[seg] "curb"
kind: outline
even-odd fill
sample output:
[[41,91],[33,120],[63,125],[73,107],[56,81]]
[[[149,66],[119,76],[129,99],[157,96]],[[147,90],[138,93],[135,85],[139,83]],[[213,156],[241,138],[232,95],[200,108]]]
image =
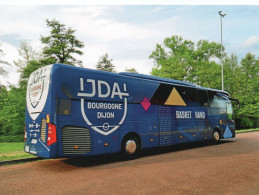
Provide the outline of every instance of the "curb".
[[7,165],[15,164],[27,162],[32,162],[44,159],[45,158],[39,157],[32,157],[34,158],[19,159],[15,160],[5,161],[0,162],[0,166]]

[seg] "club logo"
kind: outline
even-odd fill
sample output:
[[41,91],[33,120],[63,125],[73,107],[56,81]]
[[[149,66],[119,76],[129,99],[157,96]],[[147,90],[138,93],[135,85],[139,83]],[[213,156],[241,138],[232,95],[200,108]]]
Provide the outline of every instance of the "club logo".
[[[101,80],[88,79],[80,78],[80,91],[78,94],[79,97],[81,97],[81,112],[84,119],[87,124],[94,130],[99,133],[104,135],[108,135],[117,130],[123,123],[126,117],[127,111],[127,98],[129,95],[127,92],[127,87],[125,83],[121,84],[115,82],[111,84],[105,81]],[[109,99],[115,101],[106,101]],[[98,99],[98,101],[95,100]]]
[[46,66],[33,72],[30,76],[28,83],[27,90],[26,98],[27,100],[27,108],[30,115],[33,120],[35,120],[43,109],[45,105],[48,95],[49,88],[49,84],[51,68],[53,66],[49,65],[51,66]]

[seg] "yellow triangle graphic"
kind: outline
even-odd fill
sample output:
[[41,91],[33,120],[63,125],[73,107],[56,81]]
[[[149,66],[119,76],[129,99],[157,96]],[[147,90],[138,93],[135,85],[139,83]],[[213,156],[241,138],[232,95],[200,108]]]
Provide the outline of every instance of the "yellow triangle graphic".
[[186,106],[186,105],[182,98],[178,92],[174,87],[170,94],[166,102],[165,101],[165,105],[175,105],[182,106]]

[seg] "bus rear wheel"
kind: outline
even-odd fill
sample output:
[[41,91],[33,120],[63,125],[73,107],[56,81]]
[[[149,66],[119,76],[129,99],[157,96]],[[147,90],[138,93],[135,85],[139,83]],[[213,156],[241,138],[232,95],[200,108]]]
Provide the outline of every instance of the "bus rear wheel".
[[125,138],[122,143],[122,150],[123,156],[127,159],[134,159],[137,155],[140,149],[140,144],[138,138],[134,136],[129,136]]

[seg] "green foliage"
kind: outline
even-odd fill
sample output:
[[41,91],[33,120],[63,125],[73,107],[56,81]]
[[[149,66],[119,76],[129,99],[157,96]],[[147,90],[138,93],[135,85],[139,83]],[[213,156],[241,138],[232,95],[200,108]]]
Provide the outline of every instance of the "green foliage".
[[136,69],[134,68],[128,68],[124,70],[127,72],[134,73],[138,73]]
[[0,131],[0,135],[23,135],[24,130],[25,108],[25,90],[22,88],[18,88],[12,87],[11,90],[7,91],[7,93],[2,98],[2,93],[0,94],[1,98],[1,99],[4,98],[1,108],[0,113],[0,123],[1,127]]
[[[151,53],[150,58],[154,60],[155,68],[153,68],[151,73],[152,75],[190,82],[205,87],[220,88],[220,79],[215,75],[220,75],[220,66],[214,61],[219,60],[220,56],[220,44],[213,42],[209,42],[205,40],[201,40],[196,44],[191,41],[187,40],[183,40],[183,38],[179,36],[174,36],[165,39],[163,45],[157,44],[156,46],[156,50]],[[207,78],[214,78],[213,80]]]
[[97,61],[96,69],[98,70],[112,72],[117,72],[115,71],[115,67],[112,63],[112,59],[108,59],[108,54],[106,53],[105,55],[101,56],[98,62]]
[[259,59],[254,58],[256,56],[249,53],[241,60],[240,67],[237,68],[238,72],[236,76],[236,82],[235,87],[237,88],[235,92],[233,89],[233,94],[238,98],[241,104],[241,109],[237,110],[236,109],[237,114],[237,118],[240,126],[244,128],[255,128],[259,126],[259,76],[258,78],[259,72]]
[[82,55],[83,53],[80,49],[84,47],[84,44],[76,38],[74,34],[75,32],[76,31],[70,28],[67,29],[63,23],[62,25],[59,21],[53,20],[46,20],[47,26],[51,28],[50,35],[45,37],[41,35],[41,41],[45,46],[43,50],[43,54],[45,54],[46,58],[48,58],[57,63],[62,63],[70,65],[77,65],[81,66],[82,62],[79,60],[77,60],[71,55],[74,54]]
[[255,58],[256,57],[249,52],[241,61],[239,65],[237,57],[233,53],[230,57],[226,57],[224,61],[224,71],[225,89],[235,98],[239,99],[240,103],[240,109],[234,108],[234,111],[236,120],[236,124],[237,128],[254,128],[259,126],[258,122],[259,120],[259,94],[258,90],[259,84],[258,76],[259,72],[258,70],[259,66],[259,60]]
[[[0,118],[1,116],[1,110],[2,112],[4,105],[5,107],[5,104],[8,100],[8,93],[6,87],[0,85]],[[1,130],[3,126],[4,123],[5,122],[0,120],[0,136],[1,134]]]
[[[9,63],[3,60],[1,60],[1,58],[4,54],[3,50],[0,48],[0,75],[4,75],[8,73],[7,72],[4,68],[4,65],[9,65]],[[1,83],[0,81],[0,85],[1,87]],[[1,47],[1,43],[0,45]]]
[[22,58],[20,58],[16,61],[14,61],[15,65],[19,67],[21,71],[21,69],[25,68],[30,61],[36,61],[43,58],[42,57],[41,52],[39,51],[34,50],[30,44],[26,41],[21,41],[20,44],[20,48],[18,50],[19,56]]

